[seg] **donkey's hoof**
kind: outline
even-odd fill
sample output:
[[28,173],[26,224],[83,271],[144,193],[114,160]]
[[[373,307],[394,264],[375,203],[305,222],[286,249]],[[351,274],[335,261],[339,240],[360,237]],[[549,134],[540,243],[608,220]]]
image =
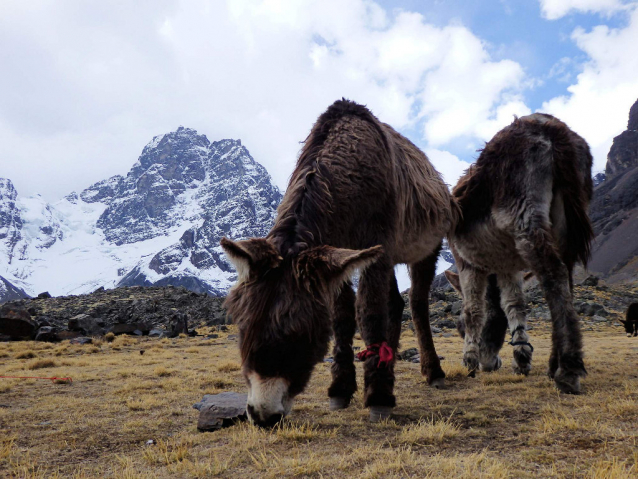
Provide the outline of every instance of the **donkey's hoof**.
[[580,381],[580,375],[573,373],[568,373],[559,368],[556,372],[554,376],[555,384],[559,391],[566,394],[580,394],[581,390]]
[[496,357],[483,363],[480,363],[480,370],[486,372],[491,372],[496,371],[500,369],[502,365],[502,361],[500,357],[496,355]]
[[330,411],[334,411],[338,410],[345,409],[349,406],[350,400],[349,398],[339,397],[330,397],[329,400],[329,407]]
[[374,423],[384,420],[389,418],[391,414],[393,408],[386,406],[370,406],[370,421]]
[[463,359],[463,363],[471,373],[479,369],[479,362],[478,355],[473,351],[467,351],[464,355]]
[[430,386],[437,389],[445,389],[445,378],[436,378],[429,383]]
[[513,367],[514,373],[527,376],[531,370],[531,366],[532,356],[533,349],[528,345],[521,345],[519,346],[515,346],[513,353]]

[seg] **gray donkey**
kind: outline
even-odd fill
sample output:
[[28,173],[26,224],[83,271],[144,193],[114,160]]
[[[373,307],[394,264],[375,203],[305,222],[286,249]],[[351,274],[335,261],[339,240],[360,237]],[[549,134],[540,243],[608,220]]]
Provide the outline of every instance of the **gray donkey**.
[[[503,342],[502,317],[497,310],[502,307],[506,316],[514,349],[514,372],[527,375],[530,371],[533,348],[527,335],[522,270],[530,269],[537,276],[549,306],[553,325],[552,348],[548,373],[562,392],[580,393],[580,378],[585,376],[579,320],[572,303],[572,271],[576,262],[588,263],[593,233],[587,212],[593,189],[591,177],[592,156],[585,140],[556,118],[545,114],[535,114],[518,119],[499,132],[484,148],[475,164],[470,167],[452,191],[462,211],[462,219],[448,236],[460,275],[447,274],[449,280],[462,293],[464,304],[461,319],[465,324],[464,361],[472,376],[478,368],[488,371],[498,369],[501,363],[498,353]],[[489,304],[487,322],[485,318],[486,293]]]

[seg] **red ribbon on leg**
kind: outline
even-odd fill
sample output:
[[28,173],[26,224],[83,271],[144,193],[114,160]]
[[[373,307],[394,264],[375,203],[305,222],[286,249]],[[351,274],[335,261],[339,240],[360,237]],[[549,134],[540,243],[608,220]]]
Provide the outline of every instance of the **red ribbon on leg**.
[[391,347],[385,341],[380,344],[377,343],[369,345],[366,349],[358,353],[357,357],[360,361],[364,361],[368,358],[378,354],[379,356],[379,361],[376,368],[386,367],[393,361],[394,357],[394,353]]

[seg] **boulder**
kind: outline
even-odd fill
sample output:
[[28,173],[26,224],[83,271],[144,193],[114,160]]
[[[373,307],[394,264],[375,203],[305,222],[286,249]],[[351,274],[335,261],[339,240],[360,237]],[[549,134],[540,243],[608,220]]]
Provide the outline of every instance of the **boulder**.
[[80,314],[70,319],[68,323],[68,329],[71,331],[80,331],[87,335],[100,336],[104,334],[103,321],[94,318],[87,314]]
[[92,338],[88,337],[81,336],[76,338],[71,339],[70,344],[84,345],[88,344],[92,344]]
[[163,330],[158,328],[154,328],[148,333],[149,337],[162,337],[162,335],[166,332]]
[[47,291],[46,291],[37,295],[37,299],[46,299],[51,298],[51,294]]
[[37,332],[35,337],[35,341],[55,342],[59,340],[54,327],[48,326],[41,326]]
[[26,338],[30,338],[34,337],[39,325],[32,319],[28,311],[23,308],[15,306],[5,305],[0,308],[0,334],[6,335],[14,339]]
[[461,301],[456,301],[452,303],[451,312],[452,315],[460,315],[461,312],[463,307],[463,302]]
[[230,426],[236,423],[247,419],[246,411],[247,395],[233,392],[225,392],[214,395],[204,395],[202,401],[193,405],[194,408],[200,411],[197,427],[198,431],[213,431]]
[[599,282],[599,278],[597,276],[591,275],[590,275],[583,281],[582,285],[587,286],[593,286],[593,287],[597,286]]
[[176,337],[182,334],[189,334],[188,326],[189,316],[187,313],[176,312],[171,319],[171,322],[169,328],[169,337]]

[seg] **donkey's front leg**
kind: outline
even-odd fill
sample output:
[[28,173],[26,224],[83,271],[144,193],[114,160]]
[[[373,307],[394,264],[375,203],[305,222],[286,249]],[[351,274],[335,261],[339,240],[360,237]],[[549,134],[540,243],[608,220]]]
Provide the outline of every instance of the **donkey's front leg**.
[[349,405],[352,397],[357,388],[356,381],[356,372],[354,364],[354,356],[352,345],[356,327],[355,314],[355,294],[349,282],[342,287],[334,306],[333,317],[334,346],[333,351],[334,362],[331,368],[332,382],[328,390],[330,405],[330,410],[344,409]]
[[485,296],[487,285],[487,273],[466,265],[459,273],[461,288],[464,294],[463,315],[462,319],[464,320],[466,329],[465,335],[463,363],[468,368],[470,377],[474,377],[476,371],[479,367],[480,340],[485,318]]
[[526,332],[526,326],[527,322],[525,310],[525,301],[522,289],[522,273],[509,275],[499,274],[498,279],[501,292],[501,305],[507,316],[511,335],[511,344],[514,348],[513,355],[513,369],[516,374],[528,375],[531,369],[531,364],[533,348],[529,342],[529,338]]
[[396,403],[393,392],[394,382],[394,370],[395,352],[388,343],[388,308],[390,276],[394,272],[388,258],[383,258],[367,268],[360,277],[356,306],[357,320],[367,349],[360,352],[358,356],[364,362],[364,394],[365,406],[370,408],[370,419],[375,422],[389,416]]

